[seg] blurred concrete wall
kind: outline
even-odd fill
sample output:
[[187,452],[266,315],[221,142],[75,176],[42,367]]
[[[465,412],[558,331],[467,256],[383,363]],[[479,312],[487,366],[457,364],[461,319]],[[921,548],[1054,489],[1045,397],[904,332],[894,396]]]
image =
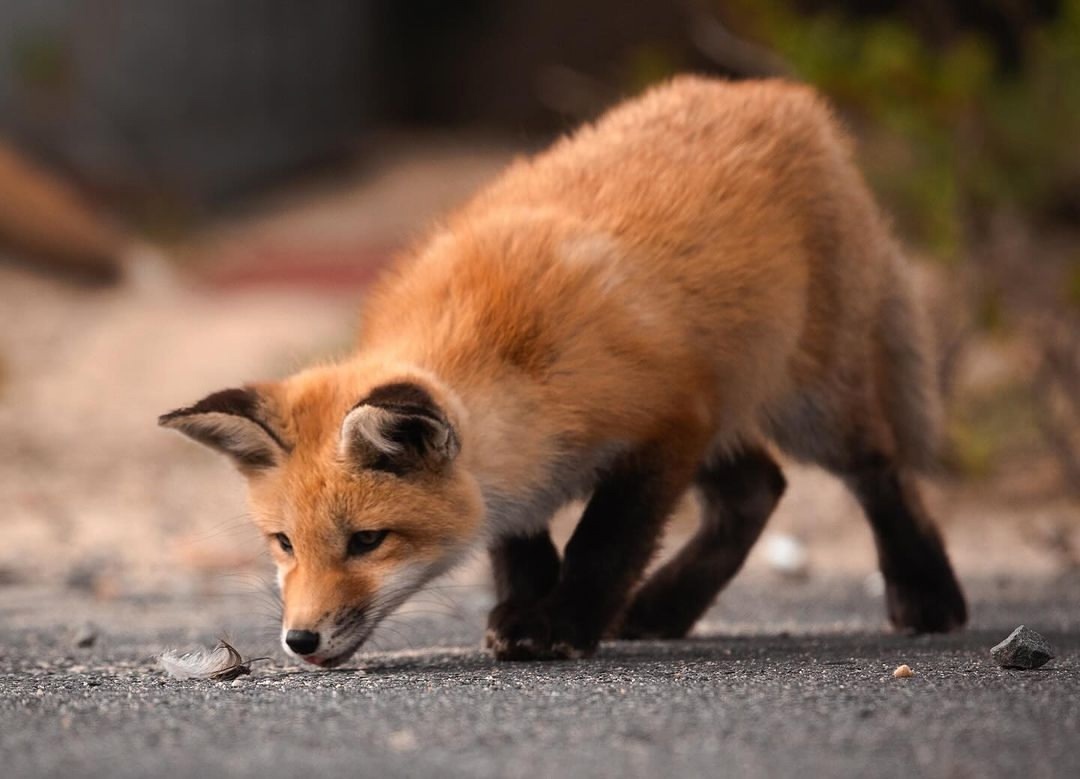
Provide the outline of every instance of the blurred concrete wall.
[[105,195],[163,191],[200,201],[237,194],[340,148],[374,123],[494,129],[515,134],[548,134],[590,117],[617,98],[671,72],[682,69],[725,71],[701,53],[695,41],[704,16],[693,0],[369,0],[0,0],[0,131],[48,161],[68,167]]
[[167,186],[203,197],[223,194],[258,183],[259,179],[333,150],[367,125],[372,91],[370,3],[363,0],[4,0],[0,2],[0,131],[55,162],[66,163],[104,187]]

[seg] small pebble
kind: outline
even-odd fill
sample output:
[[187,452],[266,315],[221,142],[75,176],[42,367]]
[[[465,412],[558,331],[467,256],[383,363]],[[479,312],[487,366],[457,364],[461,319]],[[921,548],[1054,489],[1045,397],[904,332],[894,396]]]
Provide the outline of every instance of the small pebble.
[[418,746],[418,742],[416,736],[411,730],[403,729],[391,733],[388,738],[388,744],[393,751],[398,752],[406,752],[415,750]]
[[906,664],[902,664],[894,670],[893,675],[894,678],[909,678],[915,675],[914,671]]
[[72,641],[75,646],[79,648],[89,648],[94,645],[98,637],[98,630],[96,626],[89,622],[85,622],[77,628],[73,635]]
[[809,572],[809,557],[803,543],[793,535],[776,533],[768,536],[765,540],[764,551],[767,562],[774,571],[787,578],[798,579],[805,578]]
[[1028,670],[1041,667],[1054,657],[1051,649],[1045,638],[1035,631],[1022,625],[1017,628],[1005,639],[990,650],[991,657],[999,666],[1006,668]]
[[874,571],[865,577],[862,584],[864,592],[869,596],[877,598],[883,596],[886,590],[884,578],[880,571]]

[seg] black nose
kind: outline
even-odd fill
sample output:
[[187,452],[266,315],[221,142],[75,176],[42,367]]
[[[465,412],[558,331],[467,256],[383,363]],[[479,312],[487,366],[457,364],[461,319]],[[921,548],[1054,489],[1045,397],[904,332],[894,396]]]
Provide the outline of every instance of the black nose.
[[303,630],[288,630],[285,637],[285,642],[289,648],[298,654],[303,655],[309,655],[317,650],[319,643],[319,634],[311,631]]

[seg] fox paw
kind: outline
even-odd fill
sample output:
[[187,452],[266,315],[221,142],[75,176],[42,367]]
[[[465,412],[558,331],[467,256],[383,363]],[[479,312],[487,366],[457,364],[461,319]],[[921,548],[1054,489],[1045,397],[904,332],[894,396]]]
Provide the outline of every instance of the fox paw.
[[954,578],[950,575],[940,577],[928,585],[916,586],[887,582],[886,589],[886,603],[890,621],[897,630],[910,633],[934,633],[949,632],[960,628],[967,622],[967,608],[963,594]]
[[541,603],[526,604],[504,603],[495,607],[489,616],[485,644],[493,653],[496,659],[504,661],[556,660],[585,658],[596,652],[598,640],[585,640],[569,621],[559,618],[548,605]]
[[637,594],[628,610],[612,631],[612,637],[623,640],[647,640],[676,639],[685,637],[692,627],[698,615],[683,608],[680,603],[674,602],[668,592],[645,588]]

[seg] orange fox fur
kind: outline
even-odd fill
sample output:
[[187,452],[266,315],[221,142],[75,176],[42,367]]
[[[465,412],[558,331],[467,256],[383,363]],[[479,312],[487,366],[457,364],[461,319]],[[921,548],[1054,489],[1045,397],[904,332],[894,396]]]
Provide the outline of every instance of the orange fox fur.
[[[284,594],[286,628],[314,626],[353,602],[377,603],[370,624],[481,541],[541,531],[558,505],[592,490],[594,475],[621,452],[652,444],[665,453],[669,481],[686,490],[701,463],[748,446],[772,445],[794,457],[835,465],[863,444],[907,466],[923,466],[933,458],[938,414],[926,339],[901,256],[851,159],[850,142],[812,89],[778,81],[732,83],[682,76],[621,106],[533,158],[521,159],[408,253],[375,289],[365,309],[357,352],[341,362],[316,367],[279,382],[253,385],[263,419],[281,441],[250,443],[273,449],[273,468],[247,468],[256,520],[268,535],[287,534],[294,552],[275,548]],[[361,398],[393,381],[419,385],[433,398],[456,435],[460,451],[447,465],[406,479],[348,467],[342,445],[343,421]],[[390,530],[381,548],[360,559],[342,557],[343,537],[362,528]],[[219,431],[231,442],[265,433],[218,416]],[[196,437],[207,419],[182,414],[166,422]],[[378,417],[356,428],[378,448]]]

